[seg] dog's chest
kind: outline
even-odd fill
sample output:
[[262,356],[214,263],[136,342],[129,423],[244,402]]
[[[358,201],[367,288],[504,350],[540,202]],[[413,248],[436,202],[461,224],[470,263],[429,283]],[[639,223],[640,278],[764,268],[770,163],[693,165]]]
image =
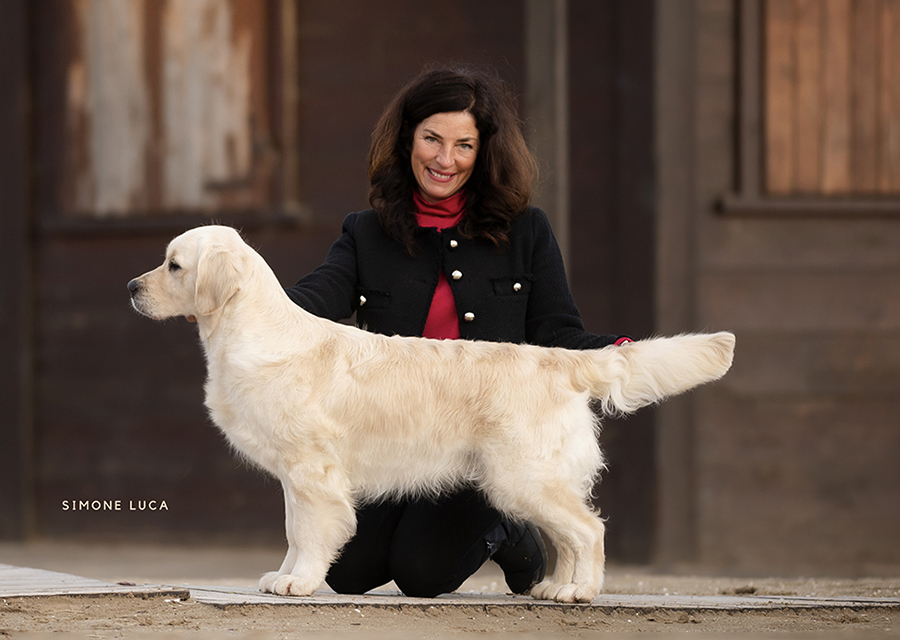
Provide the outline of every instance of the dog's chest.
[[206,404],[212,420],[223,433],[231,445],[241,454],[256,464],[273,473],[277,472],[277,458],[274,454],[278,447],[278,439],[270,419],[265,415],[269,405],[264,402],[259,402],[232,381],[211,377],[206,384]]

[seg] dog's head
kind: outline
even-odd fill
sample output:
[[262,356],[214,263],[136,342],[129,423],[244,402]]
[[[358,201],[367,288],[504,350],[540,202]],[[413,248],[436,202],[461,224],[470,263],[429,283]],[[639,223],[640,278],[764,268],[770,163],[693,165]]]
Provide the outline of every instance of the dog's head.
[[193,320],[216,313],[240,290],[244,282],[248,266],[246,246],[235,229],[221,226],[203,226],[188,231],[172,240],[167,248],[164,262],[157,268],[128,282],[133,307],[140,313],[157,320],[180,316]]

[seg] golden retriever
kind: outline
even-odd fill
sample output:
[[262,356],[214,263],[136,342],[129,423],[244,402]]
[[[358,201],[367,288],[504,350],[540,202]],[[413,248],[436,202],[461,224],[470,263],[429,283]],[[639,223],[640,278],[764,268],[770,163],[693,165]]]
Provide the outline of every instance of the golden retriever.
[[263,575],[259,589],[284,595],[309,595],[319,588],[329,568],[355,530],[355,503],[391,495],[439,493],[467,483],[479,487],[498,510],[542,527],[558,551],[554,575],[531,589],[533,598],[588,603],[601,591],[604,577],[604,524],[588,504],[591,491],[604,462],[597,440],[599,426],[590,402],[598,399],[606,412],[626,413],[723,376],[731,364],[735,337],[730,332],[654,339],[589,351],[461,340],[449,341],[378,335],[313,316],[292,302],[263,258],[229,227],[205,226],[187,231],[169,243],[164,264],[128,283],[135,310],[155,320],[181,316],[196,320],[207,363],[206,404],[213,420],[238,452],[281,480],[284,492],[288,551],[280,570]]

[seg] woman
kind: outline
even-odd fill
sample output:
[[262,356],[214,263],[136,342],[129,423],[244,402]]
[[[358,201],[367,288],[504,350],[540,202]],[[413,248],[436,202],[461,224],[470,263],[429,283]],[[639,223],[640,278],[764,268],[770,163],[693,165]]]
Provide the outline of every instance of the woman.
[[[600,348],[628,338],[586,333],[567,284],[561,256],[544,212],[528,206],[536,167],[523,139],[513,97],[496,76],[463,69],[438,68],[425,71],[400,91],[387,107],[375,129],[368,159],[371,210],[349,215],[324,264],[286,291],[297,304],[317,315],[334,320],[349,318],[355,311],[357,325],[373,332],[442,339],[458,338],[534,344],[579,349]],[[454,590],[490,557],[499,564],[513,593],[525,593],[545,575],[547,556],[539,534],[532,524],[512,522],[491,507],[476,489],[462,488],[448,496],[383,501],[359,506],[357,532],[328,573],[327,584],[340,593],[363,593],[393,580],[407,596],[431,597]]]

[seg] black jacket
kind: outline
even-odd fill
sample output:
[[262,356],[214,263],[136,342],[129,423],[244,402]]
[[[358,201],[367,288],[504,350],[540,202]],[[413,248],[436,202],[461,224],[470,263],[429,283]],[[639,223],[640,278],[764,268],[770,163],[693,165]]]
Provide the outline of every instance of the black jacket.
[[534,344],[578,349],[599,348],[613,343],[618,336],[593,334],[586,332],[567,284],[562,258],[547,217],[540,209],[531,208],[512,223],[510,248],[502,252],[488,242],[465,239],[455,227],[441,231],[429,227],[418,230],[418,257],[411,257],[404,245],[387,237],[373,210],[350,214],[344,221],[342,236],[334,243],[323,265],[285,290],[294,302],[313,314],[333,320],[347,319],[355,312],[357,325],[373,332],[389,335],[421,336],[442,268],[450,281],[459,316],[461,337],[465,339]]

